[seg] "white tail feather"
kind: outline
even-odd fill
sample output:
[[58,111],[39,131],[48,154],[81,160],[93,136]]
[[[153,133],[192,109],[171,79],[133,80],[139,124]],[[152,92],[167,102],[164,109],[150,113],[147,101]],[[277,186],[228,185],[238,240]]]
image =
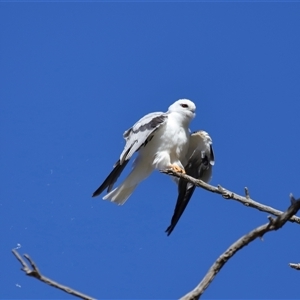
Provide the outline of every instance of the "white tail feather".
[[104,200],[108,200],[117,204],[118,205],[123,205],[127,200],[133,192],[137,185],[126,187],[122,184],[122,185],[116,188],[103,197]]
[[146,163],[143,160],[138,157],[134,163],[134,167],[128,176],[119,187],[116,188],[103,197],[104,200],[109,200],[112,202],[117,203],[115,204],[120,205],[124,204],[134,191],[138,184],[143,180],[149,176],[153,169],[153,167],[148,165],[147,160]]

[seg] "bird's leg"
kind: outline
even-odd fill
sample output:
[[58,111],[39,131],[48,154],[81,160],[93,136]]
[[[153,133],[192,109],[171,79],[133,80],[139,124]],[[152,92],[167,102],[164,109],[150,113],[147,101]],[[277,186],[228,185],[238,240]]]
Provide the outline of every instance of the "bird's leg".
[[171,169],[176,172],[182,173],[185,174],[186,173],[184,169],[183,169],[177,165],[173,164],[172,164],[168,167]]

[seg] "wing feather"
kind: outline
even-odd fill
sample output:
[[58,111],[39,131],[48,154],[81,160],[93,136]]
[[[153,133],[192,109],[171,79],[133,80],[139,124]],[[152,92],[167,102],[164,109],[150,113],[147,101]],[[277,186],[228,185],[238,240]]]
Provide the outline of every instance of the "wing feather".
[[141,148],[142,146],[147,144],[152,138],[155,132],[160,126],[166,122],[167,118],[167,114],[160,112],[156,112],[148,114],[142,118],[137,122],[130,128],[124,132],[123,136],[126,141],[124,149],[119,159],[114,166],[113,170],[111,172],[97,190],[93,193],[93,197],[100,195],[106,188],[109,193],[112,189],[114,184],[117,180],[126,166],[133,154]]
[[[204,147],[203,140],[198,141],[200,136],[196,136],[197,133],[193,133],[191,137],[189,153],[192,153],[185,168],[186,174],[187,174],[195,178],[198,178],[206,182],[207,182],[211,179],[212,171],[212,167],[214,164],[214,154],[211,142],[209,147]],[[196,186],[183,179],[180,179],[178,185],[178,195],[176,204],[172,218],[170,226],[166,229],[167,235],[171,234],[188,204],[195,190]]]
[[123,151],[120,156],[121,165],[125,160],[129,160],[133,154],[137,151],[151,139],[154,133],[161,125],[165,123],[168,117],[166,113],[157,112],[155,113],[151,113],[145,116],[137,122],[129,129],[124,132],[123,136],[126,140],[126,144]]
[[100,195],[107,187],[107,192],[110,192],[112,189],[114,184],[117,180],[126,166],[129,161],[130,160],[125,161],[121,166],[120,161],[121,160],[118,160],[110,174],[107,177],[104,181],[99,187],[93,194],[92,197],[94,197]]

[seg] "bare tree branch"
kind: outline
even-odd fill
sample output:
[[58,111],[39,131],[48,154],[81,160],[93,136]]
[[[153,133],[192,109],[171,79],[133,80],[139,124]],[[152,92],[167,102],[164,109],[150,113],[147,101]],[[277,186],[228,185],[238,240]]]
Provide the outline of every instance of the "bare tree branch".
[[294,269],[299,270],[300,270],[300,263],[296,264],[297,263],[289,263],[289,266]]
[[287,210],[275,219],[268,216],[269,222],[253,230],[247,234],[243,236],[234,243],[217,259],[208,271],[205,276],[196,288],[181,298],[181,300],[194,300],[199,299],[202,294],[212,281],[216,275],[230,258],[237,252],[254,240],[259,237],[260,239],[266,233],[272,231],[280,229],[286,222],[290,220],[291,216],[297,213],[300,208],[300,197],[297,201],[291,194],[290,196],[291,200],[291,204]]
[[[224,198],[228,200],[234,200],[239,202],[247,206],[257,209],[257,210],[269,213],[275,216],[280,216],[283,212],[279,210],[273,208],[269,206],[264,205],[258,202],[257,202],[250,198],[249,191],[247,187],[245,187],[245,197],[239,195],[235,193],[224,188],[220,184],[216,187],[208,184],[201,180],[196,179],[188,175],[176,172],[170,169],[171,170],[160,171],[163,173],[177,177],[186,179],[189,182],[193,183],[195,186],[200,187],[211,192],[219,194]],[[289,220],[290,222],[294,222],[300,224],[300,218],[296,216],[291,216]]]
[[[257,202],[250,198],[249,190],[245,186],[245,197],[236,194],[218,185],[217,187],[210,185],[185,174],[179,173],[172,170],[161,171],[161,172],[170,175],[184,179],[198,187],[201,187],[211,192],[222,195],[223,198],[228,199],[235,200],[245,205],[270,214],[277,216],[276,220],[269,216],[269,223],[258,227],[242,237],[230,246],[213,264],[203,279],[196,288],[181,298],[182,300],[199,299],[216,275],[230,258],[238,251],[247,245],[258,237],[262,238],[265,233],[279,229],[288,221],[300,224],[300,218],[295,215],[300,208],[300,199],[297,200],[290,194],[291,204],[287,211],[283,212]],[[91,300],[95,299],[68,287],[60,284],[42,275],[33,260],[26,253],[24,256],[30,264],[32,268],[29,268],[26,262],[14,248],[12,252],[22,265],[22,270],[29,276],[31,276],[45,283],[82,299]],[[290,267],[300,270],[300,264],[289,263]]]
[[64,291],[65,292],[73,295],[82,299],[89,300],[94,300],[96,299],[91,297],[87,295],[86,295],[66,286],[60,284],[42,275],[33,260],[26,254],[24,254],[24,256],[29,262],[31,266],[31,268],[28,266],[26,262],[16,250],[17,249],[12,249],[12,251],[16,258],[18,259],[22,266],[21,270],[22,270],[27,274],[25,275],[31,276],[49,285]]

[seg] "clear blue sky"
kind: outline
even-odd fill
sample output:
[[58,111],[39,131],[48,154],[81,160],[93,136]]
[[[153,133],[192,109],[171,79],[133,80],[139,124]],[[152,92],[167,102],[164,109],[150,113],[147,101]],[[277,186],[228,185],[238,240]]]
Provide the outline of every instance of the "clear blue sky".
[[[242,194],[246,185],[255,200],[282,210],[288,208],[290,191],[300,198],[300,122],[300,3],[0,3],[1,135],[0,251],[2,272],[0,286],[1,298],[55,299],[72,297],[25,276],[10,250],[20,243],[20,253],[29,253],[45,275],[97,298],[175,299],[185,294],[200,281],[210,266],[227,247],[242,235],[267,221],[268,215],[203,190],[198,189],[171,236],[167,237],[164,231],[169,224],[176,200],[176,187],[168,176],[156,172],[140,185],[125,205],[120,207],[90,196],[110,171],[124,146],[123,132],[142,116],[153,111],[166,111],[170,104],[182,97],[193,99],[197,106],[197,115],[191,125],[192,130],[205,129],[213,138],[216,160],[212,182]],[[205,294],[205,298],[299,298],[299,273],[289,268],[288,262],[300,262],[300,225],[290,223],[278,232],[267,234],[262,241],[257,240],[237,254],[220,272]]]

